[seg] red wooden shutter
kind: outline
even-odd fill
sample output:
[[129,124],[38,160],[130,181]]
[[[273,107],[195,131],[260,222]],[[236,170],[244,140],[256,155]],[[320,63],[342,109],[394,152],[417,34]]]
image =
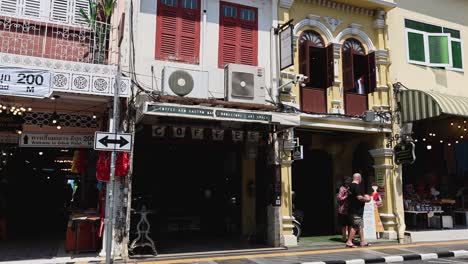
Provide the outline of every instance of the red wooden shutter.
[[367,55],[368,65],[368,78],[367,76],[368,82],[367,93],[371,93],[375,91],[376,85],[376,67],[375,56],[375,52],[372,52]]
[[342,52],[342,59],[343,67],[342,65],[343,75],[343,86],[345,91],[352,91],[354,88],[354,78],[353,57],[353,53],[351,48],[347,50]]
[[200,0],[197,0],[197,9],[182,8],[181,12],[180,21],[180,37],[178,49],[179,60],[186,62],[193,63],[197,64],[199,62],[200,26]]
[[300,74],[302,74],[308,77],[306,81],[307,84],[311,78],[310,73],[310,61],[309,56],[310,58],[310,52],[309,54],[310,47],[307,41],[303,42],[305,43],[298,44],[300,45],[299,54],[299,70]]
[[158,1],[157,17],[156,42],[156,59],[176,59],[177,44],[178,33],[177,26],[178,8],[169,6],[162,4],[162,1]]
[[[221,69],[228,63],[233,63],[257,66],[258,40],[258,13],[256,8],[231,3],[221,2],[220,9],[220,23],[219,46],[218,65]],[[241,13],[244,10],[252,11],[254,15],[251,20],[241,19]],[[227,6],[235,8],[235,14],[232,16],[225,16],[223,8]]]
[[334,82],[334,49],[333,44],[331,44],[326,47],[326,60],[327,66],[326,64],[327,70],[326,88],[333,86]]
[[200,0],[197,0],[197,8],[184,8],[182,4],[182,0],[177,0],[177,6],[170,6],[163,4],[162,0],[158,1],[156,43],[156,59],[167,60],[171,60],[190,63],[199,63],[200,31]]

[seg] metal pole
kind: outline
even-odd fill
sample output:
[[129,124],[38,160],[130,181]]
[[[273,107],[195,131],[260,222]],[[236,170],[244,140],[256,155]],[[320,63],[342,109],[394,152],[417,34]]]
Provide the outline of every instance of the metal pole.
[[[111,155],[110,176],[107,189],[106,210],[105,230],[106,232],[105,236],[106,240],[105,246],[106,256],[106,264],[111,264],[113,261],[112,252],[112,248],[113,240],[112,236],[114,216],[114,195],[115,175],[116,153],[115,148]],[[113,105],[113,120],[110,120],[109,125],[109,132],[118,133],[119,121],[118,114],[119,116],[119,96],[118,96],[120,85],[120,73],[121,69],[120,60],[121,62],[120,53],[120,45],[118,45],[117,57],[117,70],[115,78]]]

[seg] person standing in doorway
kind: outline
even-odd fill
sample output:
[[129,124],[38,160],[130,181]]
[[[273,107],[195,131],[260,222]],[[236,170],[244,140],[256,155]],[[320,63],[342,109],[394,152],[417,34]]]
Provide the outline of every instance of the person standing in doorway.
[[347,242],[347,236],[350,232],[350,223],[348,213],[348,197],[349,187],[352,181],[351,177],[345,177],[342,185],[341,185],[337,194],[338,208],[338,221],[340,225],[342,234],[342,238],[343,242]]
[[363,192],[361,187],[362,177],[360,173],[353,173],[353,180],[349,188],[349,204],[348,213],[352,227],[346,243],[346,247],[354,248],[357,247],[353,244],[353,240],[357,232],[360,237],[360,243],[361,247],[370,246],[370,244],[365,242],[363,231],[363,219],[364,207],[365,203],[371,201],[371,197]]
[[357,94],[364,95],[366,92],[365,84],[365,80],[364,75],[359,75],[355,82],[355,91]]

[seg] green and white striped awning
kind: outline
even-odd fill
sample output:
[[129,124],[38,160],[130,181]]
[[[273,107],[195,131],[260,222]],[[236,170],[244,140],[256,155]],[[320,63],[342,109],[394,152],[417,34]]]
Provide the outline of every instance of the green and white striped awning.
[[444,114],[447,115],[461,116],[468,117],[468,97],[454,96],[431,91],[407,90],[403,90],[400,94],[400,101],[402,122],[405,123],[439,116]]

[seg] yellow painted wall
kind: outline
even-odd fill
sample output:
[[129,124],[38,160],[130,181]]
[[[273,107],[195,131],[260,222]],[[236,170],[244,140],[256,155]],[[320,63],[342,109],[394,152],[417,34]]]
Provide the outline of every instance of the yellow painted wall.
[[[388,32],[391,64],[390,69],[390,81],[394,82],[399,81],[410,89],[431,90],[449,94],[468,97],[468,77],[466,73],[411,64],[407,63],[407,51],[405,39],[405,34],[404,19],[406,18],[422,22],[450,28],[461,31],[461,38],[464,43],[468,37],[468,2],[465,0],[399,0],[394,0],[398,7],[388,12]],[[465,70],[468,64],[468,54],[464,54],[464,58],[463,62]],[[467,49],[466,41],[463,45],[462,52],[466,53]]]
[[[280,23],[292,19],[294,24],[298,23],[309,15],[317,15],[321,17],[317,20],[331,30],[330,26],[326,23],[324,17],[332,17],[342,20],[342,23],[332,32],[333,38],[332,42],[341,44],[348,38],[352,37],[360,40],[367,51],[369,51],[365,41],[357,35],[348,35],[337,41],[339,33],[353,24],[357,24],[361,25],[360,30],[366,33],[374,45],[376,50],[386,50],[385,32],[374,27],[376,16],[371,16],[355,12],[351,12],[330,7],[323,6],[303,1],[295,1],[291,9],[279,8],[279,17]],[[334,62],[339,64],[335,71],[338,70],[338,81],[334,87],[328,88],[327,95],[327,111],[331,112],[331,108],[336,108],[337,106],[331,102],[337,101],[341,101],[340,107],[344,109],[344,98],[341,90],[342,72],[341,55],[339,59]],[[386,91],[377,91],[369,95],[369,110],[376,106],[382,106],[386,107],[390,106],[389,97]],[[377,86],[387,86],[387,71],[386,66],[378,66]],[[282,71],[289,73],[299,73],[299,64],[298,39],[296,42],[294,58],[295,62],[294,67]],[[331,42],[319,28],[307,26],[299,31],[296,36],[299,37],[303,31],[311,29],[321,34],[327,45]],[[299,86],[295,86],[293,92],[296,96],[296,103],[300,102]],[[345,1],[357,3],[355,6],[362,6],[362,1],[357,0],[355,1]]]

